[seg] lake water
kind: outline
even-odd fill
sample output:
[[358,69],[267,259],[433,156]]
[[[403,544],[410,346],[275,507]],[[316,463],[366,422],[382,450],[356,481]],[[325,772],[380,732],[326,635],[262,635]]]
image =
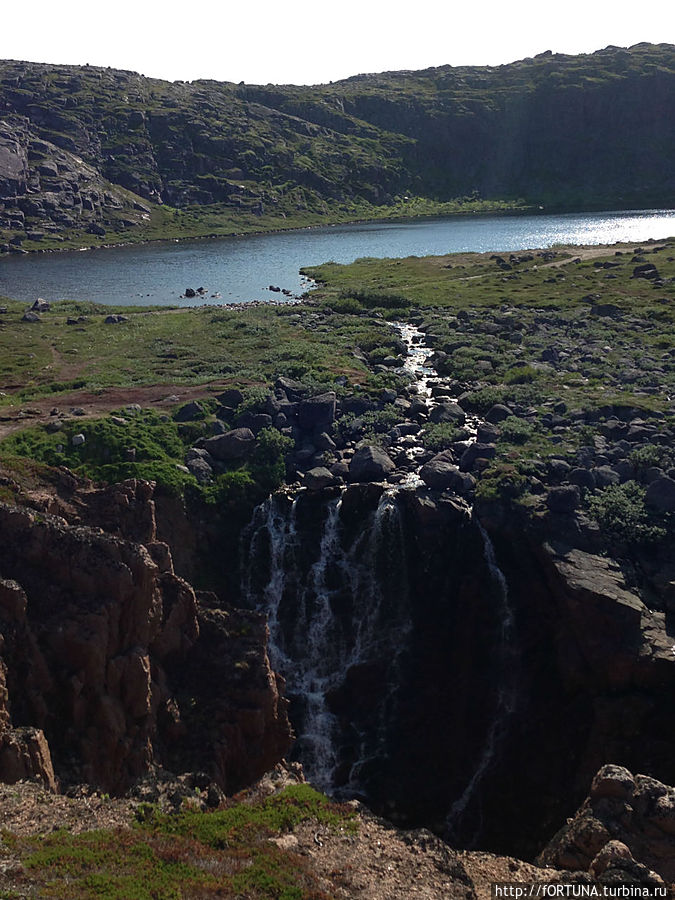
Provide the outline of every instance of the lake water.
[[[6,257],[0,260],[0,294],[31,303],[38,296],[51,300],[69,298],[112,304],[170,304],[189,305],[277,299],[281,296],[268,290],[271,284],[299,295],[308,285],[299,275],[299,268],[332,260],[345,264],[361,257],[400,257],[472,251],[506,252],[547,247],[557,244],[598,244],[661,239],[675,234],[675,210],[646,210],[642,211],[549,215],[456,217],[400,222],[359,224],[305,229],[296,231],[185,242],[162,242],[145,245],[85,251]],[[209,293],[193,300],[180,299],[186,287],[205,287]]]

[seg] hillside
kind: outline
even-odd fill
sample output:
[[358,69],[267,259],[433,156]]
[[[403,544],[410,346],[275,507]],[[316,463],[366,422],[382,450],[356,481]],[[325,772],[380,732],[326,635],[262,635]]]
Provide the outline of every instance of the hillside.
[[182,236],[287,227],[329,221],[529,205],[563,208],[667,206],[675,202],[675,46],[639,44],[627,50],[613,47],[585,56],[543,55],[498,67],[443,67],[422,71],[362,75],[321,87],[256,86],[208,81],[170,83],[119,70],[0,61],[0,249],[37,249],[65,237],[99,243],[139,237]]

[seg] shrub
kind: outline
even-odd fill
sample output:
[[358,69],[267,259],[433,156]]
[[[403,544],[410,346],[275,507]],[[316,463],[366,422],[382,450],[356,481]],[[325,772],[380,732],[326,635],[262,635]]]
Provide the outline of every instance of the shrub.
[[454,442],[458,439],[459,429],[450,423],[426,423],[423,428],[420,434],[420,438],[423,445],[426,449],[436,452],[440,452],[448,448]]
[[538,375],[537,370],[528,365],[520,365],[512,368],[505,374],[504,379],[505,383],[510,385],[521,384],[527,384],[533,382]]
[[634,481],[628,481],[620,485],[610,485],[591,497],[589,503],[590,512],[605,533],[610,537],[626,543],[648,544],[657,542],[665,536],[666,531],[661,522],[649,512],[645,504],[645,489]]
[[272,491],[279,487],[284,480],[286,468],[285,463],[285,457],[294,447],[292,439],[282,434],[274,428],[265,428],[258,433],[256,447],[249,464],[250,473],[254,481],[265,491]]
[[500,426],[501,437],[506,441],[517,444],[524,444],[534,433],[534,426],[526,421],[515,416],[511,416],[502,422]]

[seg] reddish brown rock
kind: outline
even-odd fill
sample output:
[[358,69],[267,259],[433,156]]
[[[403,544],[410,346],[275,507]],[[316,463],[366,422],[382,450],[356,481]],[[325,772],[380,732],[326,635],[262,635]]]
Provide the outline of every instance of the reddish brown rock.
[[[278,761],[291,744],[285,706],[266,657],[264,624],[258,623],[245,639],[226,613],[215,610],[200,611],[192,586],[174,574],[169,548],[156,540],[152,486],[133,481],[107,492],[108,524],[114,531],[145,538],[150,547],[94,528],[69,525],[66,519],[0,503],[0,538],[3,548],[0,579],[0,779],[37,777],[50,787],[56,783],[52,763],[62,781],[84,781],[109,792],[121,792],[153,765],[170,763],[178,773],[197,763],[220,784],[236,790]],[[104,493],[93,492],[93,509],[103,503]],[[245,690],[240,675],[247,673]]]
[[675,882],[675,789],[647,776],[633,776],[626,768],[608,764],[598,772],[593,781],[590,794],[576,814],[555,836],[540,855],[538,864],[576,871],[587,871],[601,880],[627,881],[652,886]]

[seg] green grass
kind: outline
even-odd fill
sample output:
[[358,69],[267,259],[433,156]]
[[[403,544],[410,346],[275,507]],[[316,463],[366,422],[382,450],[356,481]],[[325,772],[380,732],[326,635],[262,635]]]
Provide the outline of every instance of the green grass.
[[[268,383],[280,374],[330,385],[337,374],[347,373],[354,381],[366,381],[370,374],[367,368],[353,356],[355,346],[375,347],[392,339],[371,321],[336,316],[315,328],[317,312],[292,306],[225,310],[207,307],[172,311],[86,306],[88,321],[79,325],[66,325],[66,318],[74,311],[72,302],[54,304],[39,323],[22,323],[23,305],[9,301],[9,312],[0,318],[0,390],[6,393],[0,397],[0,406],[18,406],[43,397],[53,397],[58,405],[59,395],[81,390],[98,395],[110,388],[138,388],[149,385],[199,385],[213,382],[220,386]],[[104,316],[115,310],[129,316],[129,321],[115,325],[104,324]]]
[[321,889],[301,856],[278,848],[269,838],[290,832],[303,821],[339,830],[354,831],[357,826],[352,808],[333,803],[307,785],[295,785],[261,801],[234,802],[214,812],[194,811],[187,802],[179,813],[168,815],[150,806],[140,807],[138,825],[129,829],[87,832],[76,835],[61,831],[49,835],[19,838],[5,832],[2,840],[22,861],[30,896],[63,900],[178,900],[182,898],[245,897],[254,900],[331,900]]

